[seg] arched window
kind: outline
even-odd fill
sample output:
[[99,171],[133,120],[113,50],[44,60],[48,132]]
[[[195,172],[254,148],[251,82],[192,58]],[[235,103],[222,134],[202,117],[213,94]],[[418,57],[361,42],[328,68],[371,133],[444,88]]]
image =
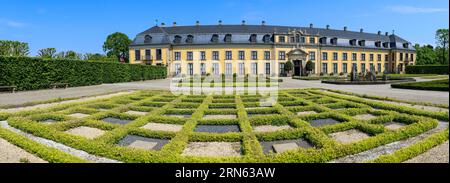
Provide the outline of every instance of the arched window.
[[188,35],[186,41],[186,43],[193,43],[194,39],[194,36],[192,35]]
[[211,42],[216,43],[220,42],[219,41],[219,35],[217,34],[213,34],[211,40]]
[[232,40],[232,34],[226,34],[224,40],[224,42],[230,43]]
[[144,43],[151,43],[152,39],[153,38],[149,35],[145,35],[144,39]]
[[249,41],[252,43],[256,43],[257,41],[257,35],[255,34],[251,34]]
[[181,43],[181,41],[182,37],[178,35],[177,34],[174,38],[174,41],[172,42],[177,44]]
[[265,36],[264,34],[263,41],[265,43],[270,43],[271,41],[271,35],[267,34]]

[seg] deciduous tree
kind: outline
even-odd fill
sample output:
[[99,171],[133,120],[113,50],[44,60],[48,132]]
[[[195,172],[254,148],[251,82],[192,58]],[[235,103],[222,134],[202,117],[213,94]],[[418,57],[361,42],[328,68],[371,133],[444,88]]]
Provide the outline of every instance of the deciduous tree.
[[103,45],[104,50],[107,54],[107,56],[113,56],[117,57],[119,61],[124,61],[128,62],[129,54],[129,46],[132,42],[126,34],[118,32],[117,32],[108,36],[106,40]]
[[439,51],[438,56],[441,63],[442,64],[448,64],[448,60],[449,42],[449,29],[438,29],[436,32],[436,45],[437,43],[436,51]]
[[56,48],[43,48],[45,49],[40,49],[38,52],[38,57],[49,59],[51,59],[55,57],[56,55]]
[[0,41],[0,55],[3,56],[28,56],[29,52],[29,48],[28,43],[21,42],[17,41],[1,40]]

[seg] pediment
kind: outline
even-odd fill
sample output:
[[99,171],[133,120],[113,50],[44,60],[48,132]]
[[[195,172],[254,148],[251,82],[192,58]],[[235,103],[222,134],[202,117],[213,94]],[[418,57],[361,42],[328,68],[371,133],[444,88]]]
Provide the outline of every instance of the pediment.
[[308,55],[308,53],[302,49],[298,48],[292,50],[287,54],[290,56],[304,56]]

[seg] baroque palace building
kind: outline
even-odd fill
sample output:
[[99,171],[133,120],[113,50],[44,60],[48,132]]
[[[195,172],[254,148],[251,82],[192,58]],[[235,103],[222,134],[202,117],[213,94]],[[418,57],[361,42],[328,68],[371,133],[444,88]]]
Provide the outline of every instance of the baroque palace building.
[[388,72],[393,73],[403,73],[406,65],[414,65],[416,58],[416,53],[410,42],[394,34],[383,33],[365,33],[362,29],[358,31],[349,31],[346,26],[341,30],[331,29],[328,25],[324,28],[315,28],[311,23],[309,27],[267,26],[263,20],[262,25],[246,25],[244,20],[241,25],[224,25],[220,20],[218,25],[200,25],[198,21],[194,26],[177,26],[175,22],[173,26],[167,27],[163,24],[151,28],[137,35],[130,46],[130,64],[140,64],[163,65],[168,66],[168,74],[172,76],[179,74],[186,75],[207,75],[233,74],[242,75],[251,74],[275,75],[286,76],[284,69],[286,61],[290,61],[294,64],[293,74],[297,76],[306,75],[305,66],[307,61],[312,61],[314,65],[313,73],[334,74],[350,73],[354,67],[359,74],[370,71],[378,73]]

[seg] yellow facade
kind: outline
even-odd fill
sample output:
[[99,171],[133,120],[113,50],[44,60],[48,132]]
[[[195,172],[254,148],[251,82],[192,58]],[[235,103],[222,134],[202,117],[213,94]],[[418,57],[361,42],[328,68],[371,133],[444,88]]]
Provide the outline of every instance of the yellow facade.
[[[251,74],[251,63],[258,63],[258,74],[265,74],[265,63],[270,63],[272,68],[272,73],[278,73],[279,66],[278,63],[284,63],[289,60],[288,53],[298,48],[281,47],[252,47],[248,46],[244,47],[237,47],[228,46],[215,48],[207,47],[185,47],[161,48],[162,56],[160,60],[156,60],[156,48],[142,48],[130,50],[130,64],[141,64],[145,63],[145,59],[136,60],[134,51],[139,50],[144,58],[146,50],[150,50],[152,58],[152,65],[167,65],[171,74],[173,75],[175,63],[181,64],[181,74],[188,74],[187,66],[188,62],[193,64],[193,70],[194,74],[200,74],[200,63],[206,64],[206,73],[212,73],[212,63],[219,63],[220,74],[225,74],[225,63],[232,63],[232,73],[238,73],[238,63],[245,63],[245,74]],[[370,50],[342,48],[322,48],[306,47],[304,48],[299,48],[308,53],[313,52],[315,53],[315,68],[313,72],[317,74],[322,73],[326,74],[330,74],[334,72],[333,63],[337,63],[337,73],[350,73],[352,69],[353,63],[356,63],[358,72],[362,72],[361,64],[365,63],[365,70],[370,70],[370,64],[374,64],[374,71],[380,72],[384,72],[388,63],[388,72],[396,72],[400,64],[405,66],[406,59],[405,55],[408,54],[408,59],[413,59],[408,61],[408,65],[415,64],[415,53],[407,52],[394,52],[392,53],[388,50]],[[231,51],[232,55],[232,60],[226,59],[226,51]],[[239,58],[239,51],[244,51],[245,55],[244,61]],[[187,59],[187,52],[192,52],[193,56],[193,61]],[[213,51],[219,52],[219,59],[213,59]],[[258,56],[257,60],[252,60],[252,52],[256,51]],[[280,52],[284,52],[286,55],[284,60],[280,60],[279,55]],[[270,52],[270,60],[264,59],[266,51]],[[200,57],[201,52],[205,52],[206,60],[201,60]],[[175,61],[175,53],[180,53],[180,59]],[[323,62],[328,64],[326,73],[323,69]],[[324,61],[323,53],[327,53],[328,58]],[[347,63],[347,72],[343,69],[344,63]],[[403,62],[400,58],[401,53],[404,53]],[[334,53],[337,53],[337,60],[334,60]],[[344,60],[344,53],[347,53],[347,60]],[[356,54],[356,61],[353,60],[353,54]],[[365,61],[362,58],[362,54],[365,54]],[[308,55],[307,60],[311,60],[311,56]],[[373,60],[371,60],[371,53],[373,56]],[[381,70],[377,68],[381,66]],[[387,55],[388,60],[385,59]]]
[[[162,65],[167,66],[169,75],[181,74],[185,75],[208,74],[264,74],[277,75],[282,74],[283,70],[279,68],[288,61],[292,61],[296,67],[302,68],[302,74],[307,61],[311,60],[314,64],[313,74],[346,74],[351,73],[354,63],[358,72],[373,71],[379,73],[385,72],[396,73],[403,72],[406,65],[414,65],[416,58],[415,50],[405,49],[387,49],[382,47],[346,46],[342,46],[319,43],[320,36],[316,35],[308,35],[301,31],[292,30],[286,33],[279,34],[273,33],[273,44],[203,44],[184,44],[178,45],[174,44],[156,45],[135,45],[131,47],[129,52],[131,64],[143,64]],[[245,55],[243,59],[239,58],[239,51],[244,51]],[[252,52],[257,52],[257,59],[252,59]],[[218,59],[213,58],[213,52],[218,52]],[[280,59],[280,52],[284,52],[285,59]],[[192,53],[192,60],[188,59],[188,52]],[[205,52],[205,59],[201,59],[201,52]],[[231,58],[227,60],[227,52],[231,52]],[[270,53],[270,58],[265,58],[265,52]],[[157,50],[161,50],[159,54],[161,58],[157,59]],[[323,58],[323,53],[327,53],[327,59]],[[298,42],[298,37],[302,38],[302,42]],[[353,54],[356,54],[356,60],[353,59]],[[281,37],[284,37],[284,42],[281,42]],[[137,60],[136,55],[142,57]],[[337,58],[334,58],[334,54],[337,54]],[[343,54],[347,55],[345,60]],[[218,71],[214,70],[216,67]]]

